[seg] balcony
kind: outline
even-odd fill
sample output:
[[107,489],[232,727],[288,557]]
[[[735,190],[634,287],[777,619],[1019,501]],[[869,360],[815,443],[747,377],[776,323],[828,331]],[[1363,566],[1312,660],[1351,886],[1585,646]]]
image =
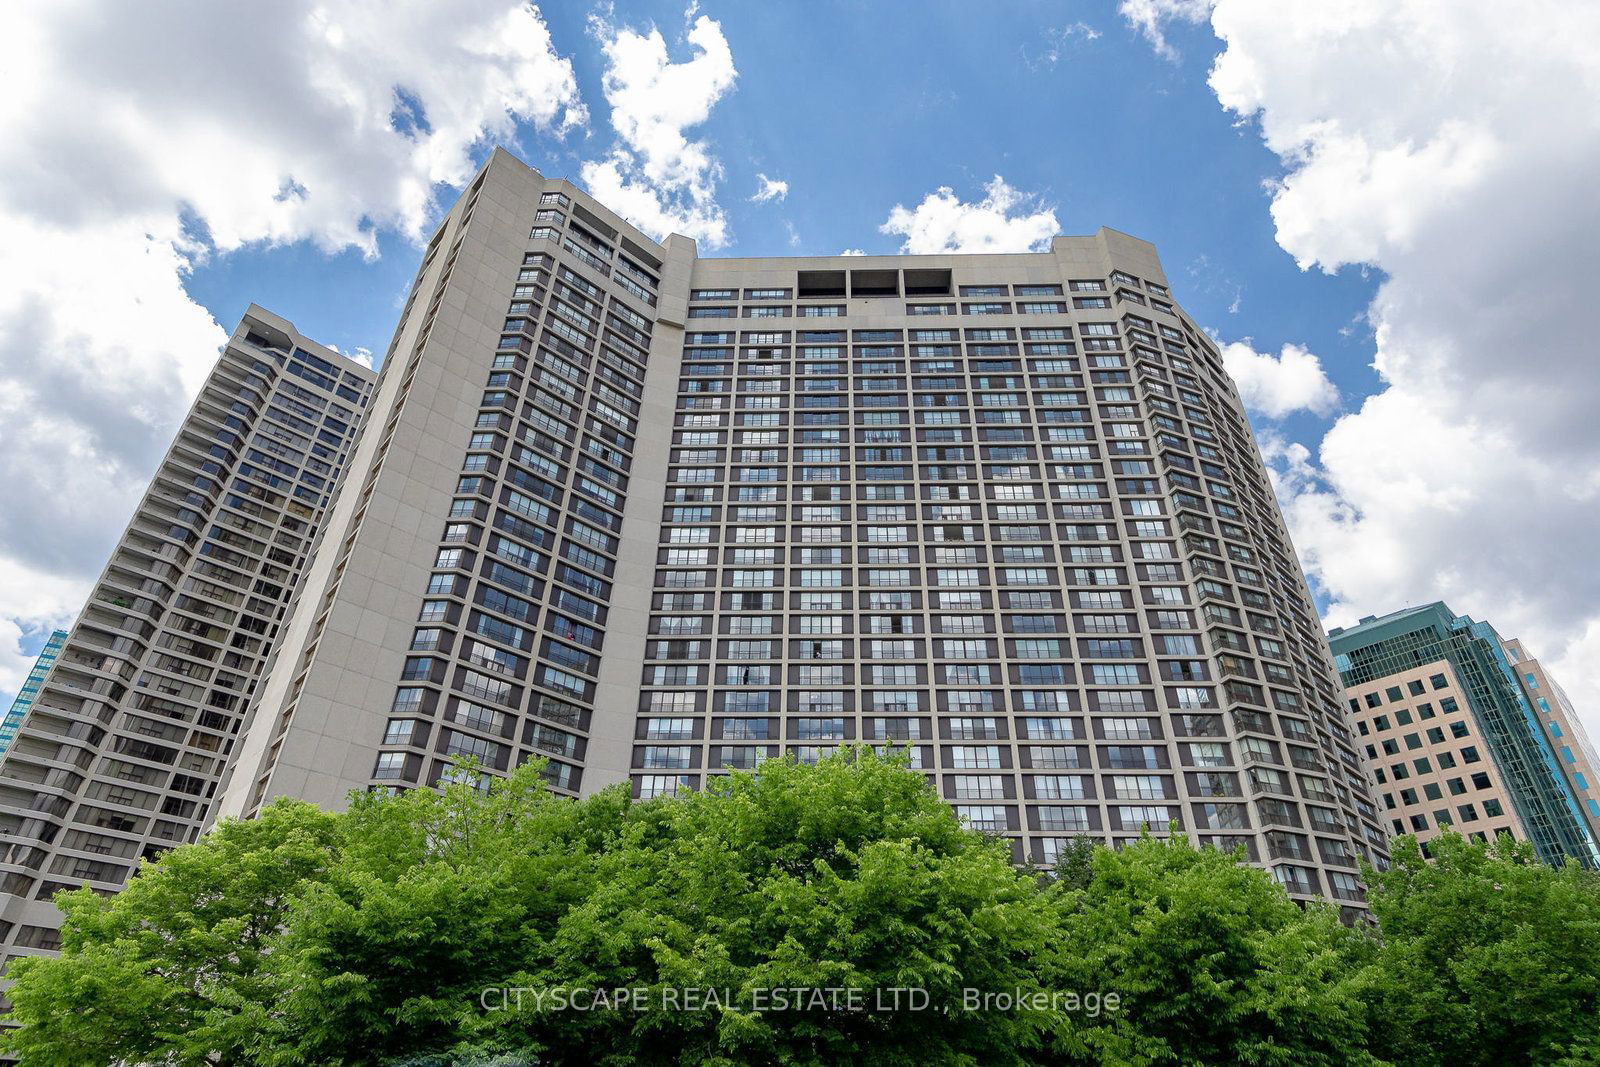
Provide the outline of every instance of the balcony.
[[1267,848],[1269,856],[1273,858],[1292,859],[1310,862],[1312,858],[1308,846],[1296,839],[1269,835]]
[[1241,732],[1250,732],[1271,735],[1275,734],[1270,716],[1263,713],[1240,709],[1234,709],[1229,713],[1236,731]]
[[1303,824],[1301,817],[1297,808],[1280,801],[1270,800],[1260,802],[1257,806],[1258,812],[1262,822],[1282,826],[1301,828]]

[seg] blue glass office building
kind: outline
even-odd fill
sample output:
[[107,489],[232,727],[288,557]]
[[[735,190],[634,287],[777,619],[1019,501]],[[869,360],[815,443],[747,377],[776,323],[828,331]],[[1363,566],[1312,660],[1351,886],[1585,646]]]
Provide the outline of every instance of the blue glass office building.
[[59,654],[68,635],[67,631],[55,630],[41,651],[32,669],[0,726],[0,755],[4,754],[15,737],[29,709],[32,705],[51,666]]
[[1472,836],[1491,837],[1503,832],[1531,842],[1543,860],[1558,865],[1571,856],[1590,868],[1600,868],[1600,850],[1571,775],[1564,771],[1551,728],[1543,722],[1516,667],[1525,657],[1516,643],[1503,639],[1490,624],[1456,614],[1440,601],[1330,631],[1330,643],[1375,789],[1393,833],[1413,833],[1424,843],[1448,827]]

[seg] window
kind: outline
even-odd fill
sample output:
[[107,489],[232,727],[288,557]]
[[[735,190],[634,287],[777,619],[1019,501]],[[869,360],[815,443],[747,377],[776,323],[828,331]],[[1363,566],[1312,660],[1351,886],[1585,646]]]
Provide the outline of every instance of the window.
[[984,800],[1005,798],[1004,778],[996,775],[955,775],[953,779],[953,791],[956,799],[979,799]]
[[993,832],[1003,832],[1008,829],[1007,807],[1000,805],[956,805],[957,816],[964,820],[974,829]]
[[639,795],[641,799],[648,799],[660,796],[672,796],[681,791],[686,791],[692,786],[684,776],[664,775],[644,775],[639,777]]
[[1002,767],[999,746],[957,746],[951,747],[950,754],[952,767],[960,769],[992,769]]
[[1077,775],[1036,775],[1031,778],[1034,798],[1052,800],[1070,800],[1085,799],[1088,795],[1085,776]]
[[[1118,806],[1111,809],[1116,813],[1122,828],[1126,830],[1137,830],[1147,826],[1153,831],[1159,832],[1167,829],[1170,822],[1174,821],[1172,809],[1165,806]],[[1275,873],[1284,869],[1280,868],[1274,868]]]
[[1165,799],[1166,793],[1163,777],[1157,775],[1112,775],[1113,794],[1120,799]]
[[406,754],[399,752],[385,752],[378,755],[373,775],[373,779],[388,780],[403,778],[404,774]]

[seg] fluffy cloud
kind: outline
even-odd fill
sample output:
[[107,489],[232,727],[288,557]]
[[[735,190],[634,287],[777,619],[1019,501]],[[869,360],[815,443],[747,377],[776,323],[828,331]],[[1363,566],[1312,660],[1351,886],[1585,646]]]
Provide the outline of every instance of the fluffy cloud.
[[1242,399],[1248,408],[1274,420],[1302,410],[1324,415],[1330,414],[1338,405],[1339,392],[1326,375],[1318,358],[1302,346],[1285,344],[1277,357],[1254,350],[1248,342],[1232,342],[1221,347],[1224,364],[1237,385]]
[[[1330,4],[1307,0],[1218,0],[1210,24],[1225,44],[1209,80],[1224,107],[1254,122],[1285,168],[1271,199],[1278,241],[1303,267],[1334,271],[1349,263],[1377,267],[1385,277],[1368,312],[1383,389],[1336,422],[1314,453],[1280,454],[1280,485],[1297,542],[1327,596],[1332,624],[1438,598],[1524,639],[1564,680],[1592,724],[1600,722],[1600,574],[1591,554],[1600,522],[1600,375],[1595,374],[1593,329],[1584,313],[1600,280],[1593,243],[1600,221],[1592,177],[1600,168],[1600,113],[1580,104],[1600,96],[1600,7],[1536,0],[1517,6],[1514,18],[1486,0],[1375,0]],[[1166,0],[1124,5],[1151,12],[1156,33]]]
[[879,229],[883,234],[903,236],[902,252],[912,254],[1021,252],[1044,250],[1060,228],[1053,210],[1037,203],[1037,197],[1016,190],[997,175],[984,187],[985,196],[973,204],[961,201],[950,187],[941,187],[929,194],[912,210],[897,204]]
[[757,173],[758,189],[749,199],[754,202],[782,201],[788,195],[789,187],[787,181],[772,179],[763,173]]
[[459,184],[472,172],[471,149],[486,139],[512,139],[518,120],[557,133],[585,120],[570,65],[557,55],[537,11],[509,0],[287,2],[275,4],[130,5],[105,2],[23,3],[0,6],[0,36],[8,45],[7,93],[0,100],[0,138],[7,155],[0,177],[0,477],[9,501],[0,511],[0,690],[14,690],[28,662],[16,647],[21,635],[64,622],[74,613],[227,333],[183,291],[186,272],[201,259],[252,244],[308,240],[329,251],[352,247],[374,256],[380,228],[417,237],[432,218],[436,186]]
[[607,61],[603,89],[619,141],[606,158],[583,163],[580,176],[590,193],[644,230],[660,238],[677,231],[714,250],[727,244],[727,221],[715,194],[724,169],[704,141],[690,140],[686,131],[707,121],[713,106],[732,89],[737,74],[730,50],[719,23],[703,15],[694,19],[686,38],[697,54],[687,62],[673,63],[658,28],[643,34],[595,15],[590,30],[600,42]]

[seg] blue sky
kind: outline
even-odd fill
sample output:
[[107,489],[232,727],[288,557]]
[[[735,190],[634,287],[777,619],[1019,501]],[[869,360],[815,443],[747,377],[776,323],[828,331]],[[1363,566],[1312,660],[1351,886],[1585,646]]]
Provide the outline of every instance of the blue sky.
[[[1438,598],[1528,640],[1593,716],[1600,712],[1600,573],[1589,554],[1600,524],[1600,450],[1591,414],[1600,397],[1588,328],[1566,310],[1587,305],[1600,274],[1592,240],[1600,214],[1587,177],[1600,169],[1600,118],[1570,108],[1600,93],[1600,62],[1581,42],[1600,37],[1600,9],[1529,0],[1511,21],[1489,0],[1127,0],[1069,3],[682,3],[550,4],[531,12],[512,0],[230,3],[145,9],[89,0],[0,11],[0,32],[14,42],[13,106],[0,120],[0,354],[0,476],[29,507],[0,511],[0,701],[8,698],[49,629],[75,612],[225,334],[254,300],[341,350],[383,353],[424,235],[494,144],[584,185],[648,230],[693,232],[713,255],[894,253],[922,241],[1004,250],[1109,225],[1155,242],[1179,302],[1222,342],[1270,461],[1293,536],[1330,624]],[[897,207],[918,233],[882,229]],[[752,200],[766,180],[784,183],[784,195]]]
[[[720,200],[731,222],[726,255],[833,255],[846,248],[895,253],[901,239],[877,232],[894,204],[914,204],[944,184],[971,200],[995,173],[1054,208],[1064,233],[1090,233],[1103,224],[1156,242],[1176,293],[1193,316],[1231,340],[1250,336],[1262,350],[1297,342],[1318,353],[1340,391],[1356,399],[1376,389],[1371,334],[1361,319],[1377,281],[1360,270],[1302,271],[1274,240],[1265,183],[1283,170],[1252,127],[1225,113],[1204,81],[1217,41],[1205,26],[1186,26],[1170,36],[1182,57],[1176,63],[1160,56],[1109,4],[926,5],[914,20],[897,5],[820,3],[701,9],[719,22],[738,67],[737,84],[695,132],[712,145],[725,170]],[[253,300],[290,316],[303,331],[348,349],[361,345],[381,354],[416,264],[417,248],[391,233],[383,235],[381,258],[368,262],[355,252],[330,257],[306,245],[244,249],[203,264],[185,284],[189,293],[226,325]],[[508,147],[545,174],[579,179],[580,164],[609,134],[601,120],[588,136],[551,137],[521,122]],[[604,58],[588,31],[586,8],[560,4],[544,11],[558,49],[567,48],[584,99],[600,102]],[[676,60],[688,59],[681,5],[619,3],[612,16],[618,24],[660,27]],[[781,203],[750,203],[760,173],[789,182],[790,192]]]
[[[1302,271],[1274,239],[1267,186],[1284,169],[1253,126],[1224,111],[1204,81],[1218,43],[1207,25],[1182,25],[1167,35],[1178,58],[1161,57],[1112,4],[926,5],[914,20],[895,4],[827,3],[700,10],[717,21],[738,66],[736,86],[693,132],[712,147],[723,168],[719,201],[728,216],[730,239],[719,255],[833,255],[846,248],[893,254],[902,239],[878,231],[894,204],[914,205],[939,185],[968,201],[996,174],[1053,209],[1064,233],[1083,234],[1108,225],[1156,243],[1177,296],[1197,320],[1227,340],[1251,339],[1262,352],[1299,344],[1320,355],[1327,375],[1351,406],[1378,388],[1365,312],[1378,283],[1371,270]],[[251,300],[283,313],[305,332],[349,351],[361,346],[382,355],[415,266],[417,246],[392,232],[380,233],[380,256],[370,261],[354,250],[331,256],[306,244],[246,248],[205,262],[185,282],[186,291],[222,324],[234,323]],[[596,154],[609,134],[602,119],[584,133],[555,137],[520,122],[505,146],[547,174],[579,180],[581,161]],[[583,99],[600,102],[605,61],[582,6],[559,5],[543,11],[557,48],[570,59]],[[681,4],[619,3],[611,14],[617,26],[660,27],[674,61],[690,59]],[[780,202],[752,203],[761,174],[789,183]],[[1322,419],[1300,411],[1283,420],[1289,434],[1314,432]],[[457,190],[442,185],[439,203],[447,207]],[[485,142],[471,151],[480,163],[491,146]]]

